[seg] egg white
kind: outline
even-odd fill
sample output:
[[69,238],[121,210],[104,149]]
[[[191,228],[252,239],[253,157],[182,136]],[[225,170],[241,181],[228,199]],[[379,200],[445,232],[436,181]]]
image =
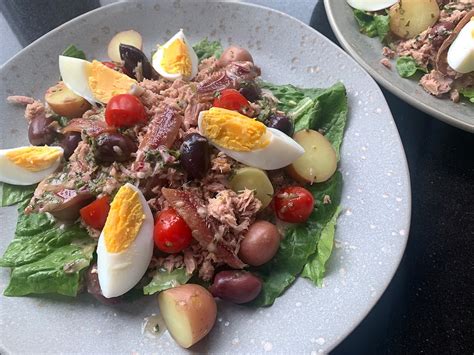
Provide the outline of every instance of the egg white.
[[90,89],[88,79],[92,64],[88,61],[77,58],[70,57],[59,55],[59,64],[60,74],[64,83],[71,91],[87,100],[89,103],[94,104],[98,102],[94,97],[92,90]]
[[56,161],[55,161],[48,167],[40,171],[33,172],[14,164],[14,163],[7,158],[6,153],[19,149],[24,147],[18,147],[20,148],[4,149],[0,149],[0,181],[10,184],[17,185],[29,185],[37,183],[43,180],[54,172],[59,166],[63,153],[63,149],[60,147],[51,147],[61,152],[61,154]]
[[154,222],[152,213],[143,195],[138,188],[128,183],[124,186],[127,186],[138,192],[141,205],[145,215],[143,222],[134,241],[130,244],[129,248],[118,253],[112,253],[108,252],[105,244],[104,230],[100,235],[97,249],[97,269],[99,282],[102,293],[106,298],[117,297],[124,294],[131,289],[138,283],[145,273],[151,260],[154,246],[153,235]]
[[198,70],[198,58],[194,50],[188,41],[184,34],[182,29],[177,33],[167,42],[163,45],[158,47],[158,48],[152,59],[152,65],[157,72],[166,79],[171,80],[183,79],[183,77],[183,75],[179,73],[170,73],[166,72],[164,68],[161,67],[161,62],[164,53],[163,49],[167,48],[177,39],[181,39],[185,44],[187,48],[191,61],[191,76],[184,79],[188,80],[192,79],[197,74]]
[[[301,156],[305,152],[303,147],[290,137],[284,133],[276,129],[267,127],[266,130],[267,137],[270,141],[266,147],[247,152],[231,150],[223,147],[211,141],[209,142],[228,156],[245,165],[266,170],[273,170],[282,168],[289,165]],[[198,119],[198,126],[199,130],[203,135],[201,126],[202,122],[203,112],[201,112]]]
[[347,0],[347,3],[352,7],[359,10],[366,11],[377,11],[385,9],[390,7],[395,4],[399,2],[399,0]]
[[473,36],[474,30],[474,20],[470,20],[461,30],[458,35],[454,41],[451,45],[448,51],[447,60],[449,66],[457,72],[462,73],[468,73],[474,71],[474,40]]

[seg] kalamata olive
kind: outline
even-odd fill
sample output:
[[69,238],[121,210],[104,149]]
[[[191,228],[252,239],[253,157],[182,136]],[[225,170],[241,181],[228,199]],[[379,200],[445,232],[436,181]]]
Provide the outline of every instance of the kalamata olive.
[[281,236],[276,226],[268,221],[260,220],[253,223],[249,228],[244,238],[241,243],[239,253],[238,255],[241,260],[246,263],[253,266],[259,266],[271,260],[277,252],[280,244]]
[[454,28],[454,22],[450,22],[444,21],[445,22],[440,22],[434,25],[431,29],[429,35],[433,48],[438,49],[443,43],[450,34],[451,32]]
[[68,160],[71,155],[73,154],[79,143],[82,139],[81,137],[81,133],[77,132],[69,132],[64,135],[64,136],[60,144],[64,151],[63,155],[66,160]]
[[[120,44],[119,48],[120,56],[124,64],[125,72],[130,76],[142,82],[143,78],[150,79],[158,77],[158,74],[152,66],[144,53],[139,49],[133,46],[125,44]],[[141,65],[141,75],[135,72],[139,62]]]
[[69,189],[62,189],[54,194],[59,198],[61,202],[56,204],[49,204],[47,208],[43,208],[43,211],[51,213],[56,219],[63,221],[72,221],[76,220],[79,216],[79,212],[81,208],[85,206],[94,200],[94,196],[90,192],[86,191],[77,191]]
[[251,81],[247,81],[247,82],[242,83],[240,88],[239,91],[248,101],[253,102],[258,101],[261,97],[261,89],[255,82]]
[[53,121],[53,119],[42,114],[33,118],[30,123],[28,131],[28,137],[31,144],[39,146],[42,145],[49,145],[54,142],[56,132],[54,130],[50,125]]
[[228,271],[222,271],[216,274],[213,284],[209,289],[213,296],[238,304],[250,302],[257,297],[261,290],[262,286],[262,282],[260,278],[247,271],[235,270],[230,270]]
[[119,133],[103,133],[97,137],[96,142],[95,158],[99,161],[104,162],[121,162],[129,160],[131,156],[131,154],[137,150],[137,146],[132,139],[127,136],[123,135]]
[[237,61],[249,61],[253,63],[253,59],[249,51],[243,48],[236,46],[231,46],[227,48],[226,48],[222,54],[219,60],[219,64],[222,66],[225,66],[232,62]]
[[193,133],[186,136],[180,148],[180,161],[181,165],[191,178],[201,179],[205,176],[209,168],[210,163],[208,142],[206,138],[197,133]]
[[122,297],[118,297],[108,298],[104,297],[101,290],[98,278],[97,267],[96,262],[90,266],[85,275],[85,279],[87,288],[87,292],[90,294],[102,303],[110,305],[118,304],[122,301]]
[[293,135],[294,131],[294,125],[292,119],[284,115],[271,114],[267,119],[265,122],[266,126],[272,128],[279,130],[291,137]]

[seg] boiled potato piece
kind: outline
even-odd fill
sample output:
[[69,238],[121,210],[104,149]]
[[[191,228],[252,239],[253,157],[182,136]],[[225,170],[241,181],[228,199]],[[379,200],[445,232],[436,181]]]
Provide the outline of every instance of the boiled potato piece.
[[273,198],[274,190],[273,186],[268,177],[266,173],[262,170],[257,168],[250,167],[246,167],[236,170],[230,181],[230,188],[236,192],[246,189],[255,190],[255,197],[262,202],[262,209],[268,206]]
[[316,131],[312,130],[303,130],[298,132],[293,136],[294,140],[298,143],[305,149],[305,153],[288,167],[287,168],[287,172],[291,177],[300,182],[303,183],[323,182],[327,180],[333,175],[337,168],[337,158],[335,150],[331,144],[323,135]]
[[133,30],[129,30],[127,31],[123,31],[118,33],[113,37],[109,43],[108,48],[108,55],[110,59],[114,62],[121,63],[120,48],[120,44],[124,44],[132,46],[137,48],[141,50],[143,49],[143,43],[141,34]]
[[403,0],[391,7],[389,11],[390,19],[390,26],[391,32],[400,37],[406,39],[412,38],[424,31],[437,22],[440,12],[438,4],[436,0]]
[[217,308],[214,298],[206,289],[199,285],[193,284],[186,284],[165,290],[158,295],[159,308],[169,332],[178,344],[184,348],[188,348],[206,336],[212,328],[216,320]]
[[91,108],[91,105],[83,98],[77,95],[68,88],[63,82],[59,82],[59,83],[52,87],[48,89],[45,95],[45,100],[53,111],[57,114],[63,116],[70,118],[78,118],[82,117],[83,113]]

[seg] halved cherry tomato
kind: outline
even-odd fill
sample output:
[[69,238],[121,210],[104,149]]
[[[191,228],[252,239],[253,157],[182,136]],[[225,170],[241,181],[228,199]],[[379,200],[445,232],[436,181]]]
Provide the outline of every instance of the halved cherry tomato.
[[169,208],[162,211],[157,215],[154,230],[154,239],[156,247],[160,250],[167,253],[176,253],[181,251],[189,246],[192,240],[192,234],[191,230],[182,217],[172,208]]
[[109,68],[114,70],[118,70],[117,71],[121,68],[118,65],[113,62],[107,61],[103,61],[102,64],[103,64]]
[[106,122],[109,126],[120,127],[124,127],[131,126],[146,120],[146,116],[144,107],[140,100],[136,96],[129,94],[121,94],[112,97],[108,103],[105,112],[105,118]]
[[213,106],[216,107],[237,111],[245,115],[250,109],[250,105],[246,98],[235,89],[226,89],[218,93],[217,97],[213,100]]
[[94,201],[88,205],[80,209],[80,214],[84,222],[91,227],[97,229],[101,230],[104,226],[110,209],[109,199],[106,195]]
[[309,191],[302,187],[296,186],[291,186],[281,189],[275,196],[273,202],[273,207],[278,218],[284,221],[292,223],[300,223],[304,222],[308,219],[314,208],[314,197]]

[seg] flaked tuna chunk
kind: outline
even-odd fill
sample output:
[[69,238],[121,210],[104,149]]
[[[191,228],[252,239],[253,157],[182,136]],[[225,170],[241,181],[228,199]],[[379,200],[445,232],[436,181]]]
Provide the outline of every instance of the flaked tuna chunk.
[[94,137],[98,136],[102,133],[109,131],[115,131],[115,129],[108,126],[104,121],[91,119],[87,118],[77,118],[70,120],[67,126],[62,129],[62,133],[75,132],[81,132],[85,131],[87,135]]
[[428,74],[426,74],[421,78],[420,83],[426,91],[435,96],[440,96],[447,93],[451,90],[451,86],[454,80],[438,71],[433,70]]
[[214,242],[214,233],[208,226],[205,219],[201,217],[199,209],[205,209],[201,202],[189,192],[180,190],[164,188],[163,187],[162,192],[163,195],[170,204],[185,221],[191,229],[193,237],[199,242],[201,246],[210,252],[215,254],[218,262],[223,262],[232,267],[238,269],[245,267],[245,264],[226,246],[219,242]]

